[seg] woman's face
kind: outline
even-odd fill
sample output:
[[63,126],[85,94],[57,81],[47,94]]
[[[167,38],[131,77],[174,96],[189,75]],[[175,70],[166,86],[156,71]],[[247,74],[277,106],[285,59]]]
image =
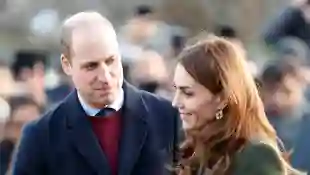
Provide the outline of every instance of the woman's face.
[[175,95],[173,101],[173,106],[178,108],[184,129],[188,129],[194,127],[198,122],[198,125],[206,121],[210,121],[215,119],[215,114],[219,108],[221,102],[219,98],[211,93],[207,88],[200,84],[192,77],[190,75],[181,64],[178,64],[175,70],[174,79],[175,90],[176,88]]

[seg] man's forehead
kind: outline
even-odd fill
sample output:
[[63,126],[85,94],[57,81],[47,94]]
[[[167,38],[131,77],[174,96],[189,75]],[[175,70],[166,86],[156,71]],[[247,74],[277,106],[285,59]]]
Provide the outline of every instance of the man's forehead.
[[117,40],[116,33],[113,27],[102,24],[95,24],[91,25],[83,27],[84,26],[73,28],[71,32],[71,41],[74,42],[75,40],[78,41],[82,39],[85,40],[89,39],[92,40],[108,40],[110,41]]
[[72,32],[71,43],[71,47],[73,52],[77,54],[81,53],[82,52],[99,52],[97,51],[103,52],[107,52],[108,55],[110,51],[111,52],[117,52],[118,50],[118,45],[116,35],[112,32],[114,31],[106,31],[100,30],[94,29],[96,30],[80,31],[76,30]]

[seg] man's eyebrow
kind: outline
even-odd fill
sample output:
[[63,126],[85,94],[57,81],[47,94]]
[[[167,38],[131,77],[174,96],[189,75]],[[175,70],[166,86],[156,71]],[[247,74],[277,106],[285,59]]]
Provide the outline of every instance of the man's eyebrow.
[[103,59],[102,58],[100,59],[88,60],[84,60],[86,61],[82,62],[83,65],[88,64],[98,63],[99,62],[103,60],[113,59],[117,57],[114,55],[110,55],[112,56],[109,56]]

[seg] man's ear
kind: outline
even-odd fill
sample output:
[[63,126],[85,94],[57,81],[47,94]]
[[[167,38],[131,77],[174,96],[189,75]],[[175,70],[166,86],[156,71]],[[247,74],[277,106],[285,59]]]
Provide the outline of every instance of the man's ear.
[[62,68],[66,75],[71,76],[72,72],[72,68],[71,63],[69,59],[70,58],[68,58],[63,54],[62,53],[60,59],[62,67]]

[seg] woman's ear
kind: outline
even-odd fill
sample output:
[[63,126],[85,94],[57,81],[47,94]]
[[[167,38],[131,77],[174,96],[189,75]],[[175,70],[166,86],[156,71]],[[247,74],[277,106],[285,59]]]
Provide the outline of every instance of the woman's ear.
[[228,103],[228,99],[222,94],[218,94],[217,96],[216,94],[215,102],[217,109],[223,110],[227,105]]

